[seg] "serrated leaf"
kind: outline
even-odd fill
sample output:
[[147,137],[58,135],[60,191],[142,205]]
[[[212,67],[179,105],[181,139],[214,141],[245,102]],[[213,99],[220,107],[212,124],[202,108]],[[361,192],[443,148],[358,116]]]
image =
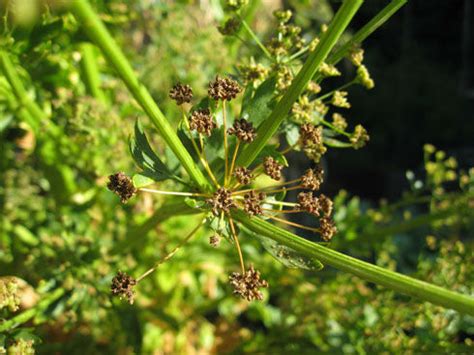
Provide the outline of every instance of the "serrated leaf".
[[146,176],[155,180],[156,181],[160,181],[176,177],[161,160],[155,153],[151,147],[141,124],[139,120],[137,120],[135,125],[134,136],[130,140],[129,145],[132,156],[139,167],[143,169],[142,175]]
[[263,120],[269,116],[273,108],[274,93],[276,81],[276,77],[273,76],[263,82],[256,90],[251,85],[247,86],[242,105],[241,116],[247,119],[258,127]]

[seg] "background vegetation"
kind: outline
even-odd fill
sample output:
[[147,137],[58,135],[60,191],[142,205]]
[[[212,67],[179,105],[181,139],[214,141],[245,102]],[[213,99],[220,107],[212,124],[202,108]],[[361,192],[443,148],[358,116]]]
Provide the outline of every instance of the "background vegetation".
[[[274,259],[255,239],[244,243],[246,258],[256,265],[272,286],[262,302],[247,303],[232,295],[227,275],[237,262],[231,246],[224,243],[217,250],[208,245],[209,232],[201,231],[197,238],[139,287],[135,304],[130,305],[110,296],[110,282],[117,270],[142,270],[172,249],[190,229],[190,216],[174,217],[161,223],[146,223],[163,201],[146,193],[124,205],[106,188],[107,176],[117,171],[132,173],[135,169],[127,145],[137,116],[149,128],[144,114],[95,46],[91,46],[76,19],[51,1],[48,8],[38,1],[38,12],[31,3],[21,11],[22,0],[1,3],[2,21],[0,44],[0,187],[0,350],[12,353],[183,353],[268,352],[307,353],[316,351],[354,353],[385,352],[472,352],[474,337],[474,317],[407,297],[327,267],[320,271],[289,269]],[[457,22],[473,14],[458,1],[434,4],[413,0],[364,43],[367,64],[377,85],[370,93],[358,87],[350,88],[352,109],[347,113],[348,122],[362,122],[372,136],[369,145],[361,150],[331,149],[323,160],[327,176],[322,191],[334,198],[338,232],[330,247],[368,261],[468,295],[474,295],[473,218],[474,172],[472,102],[464,63],[471,53],[459,44],[466,40]],[[181,113],[168,97],[168,91],[178,80],[192,85],[196,95],[205,96],[207,84],[218,73],[237,73],[236,66],[263,55],[248,35],[243,42],[224,36],[216,29],[228,15],[223,1],[154,1],[95,1],[93,5],[164,113],[177,125]],[[266,44],[276,29],[272,12],[278,8],[294,9],[293,21],[310,36],[332,17],[338,3],[318,1],[257,1],[251,25]],[[366,1],[351,25],[355,31],[383,7],[376,1]],[[287,179],[300,175],[309,163],[296,153]],[[91,80],[89,58],[100,74],[99,91]],[[165,155],[163,142],[157,134],[150,141]],[[342,63],[343,78],[354,77],[349,65]],[[16,81],[8,75],[15,71]]]

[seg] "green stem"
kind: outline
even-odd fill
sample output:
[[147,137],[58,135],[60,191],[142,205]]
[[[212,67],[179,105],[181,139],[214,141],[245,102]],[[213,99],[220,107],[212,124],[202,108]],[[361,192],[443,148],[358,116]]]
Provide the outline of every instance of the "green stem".
[[19,104],[27,109],[30,114],[37,124],[39,126],[41,122],[47,117],[42,110],[34,101],[30,99],[17,73],[11,60],[9,55],[5,51],[0,51],[0,68],[8,81]]
[[382,25],[405,4],[409,0],[393,0],[390,4],[385,7],[354,35],[351,39],[332,54],[328,58],[327,63],[333,65],[337,63],[349,53],[353,46],[361,43],[370,35]]
[[249,218],[243,211],[237,211],[233,213],[233,217],[254,233],[263,235],[277,242],[293,249],[311,258],[315,258],[323,263],[330,265],[342,271],[351,273],[363,279],[413,297],[459,311],[459,312],[474,315],[474,298],[448,290],[438,286],[403,275],[357,259],[302,238],[281,228],[275,226],[270,223],[255,217]]
[[92,44],[88,43],[83,43],[80,47],[82,55],[81,64],[83,75],[84,80],[88,93],[95,98],[104,103],[106,103],[106,97],[101,87],[100,72],[98,67],[96,55],[95,48]]
[[106,28],[92,8],[87,0],[77,0],[70,2],[69,9],[81,25],[81,28],[95,44],[99,47],[107,61],[113,66],[132,94],[157,128],[161,135],[195,183],[203,190],[210,190],[211,185],[202,172],[194,162],[192,158],[159,108],[148,91],[139,81],[131,66],[121,50]]
[[270,115],[259,127],[257,131],[257,138],[243,150],[238,159],[237,165],[247,167],[258,156],[259,152],[263,149],[270,138],[274,135],[281,123],[287,116],[294,102],[296,101],[329,53],[339,39],[358,9],[361,5],[363,0],[346,0],[341,7],[333,19],[328,29],[324,34],[319,44],[316,49],[308,58],[289,88]]
[[262,51],[265,55],[268,58],[272,61],[274,61],[273,57],[272,56],[265,46],[263,44],[258,37],[244,19],[240,18],[243,27]]
[[47,296],[34,307],[25,311],[10,319],[0,323],[0,333],[10,330],[18,326],[27,322],[34,317],[39,313],[45,310],[53,303],[63,296],[65,292],[65,288],[58,288],[49,295]]

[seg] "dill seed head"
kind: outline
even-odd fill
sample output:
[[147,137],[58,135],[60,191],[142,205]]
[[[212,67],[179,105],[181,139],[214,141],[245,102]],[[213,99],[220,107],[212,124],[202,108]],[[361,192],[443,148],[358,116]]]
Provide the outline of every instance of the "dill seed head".
[[332,214],[333,208],[333,204],[332,200],[325,195],[323,194],[321,194],[318,198],[318,202],[320,210],[322,211],[324,215],[328,217]]
[[347,97],[348,93],[346,91],[342,91],[336,90],[333,94],[331,101],[331,104],[336,107],[345,108],[350,108],[351,106],[347,99]]
[[249,193],[244,196],[244,211],[250,216],[258,215],[262,215],[263,211],[261,205],[262,201],[266,198],[266,194],[262,192],[250,191]]
[[320,228],[321,238],[325,241],[330,241],[335,234],[337,233],[337,229],[334,224],[334,223],[330,217],[325,216],[320,219]]
[[231,208],[235,208],[236,205],[232,198],[231,191],[223,187],[221,187],[214,193],[212,197],[206,200],[207,204],[210,205],[212,211],[215,216],[219,216],[221,212],[229,213]]
[[195,130],[198,132],[207,136],[210,136],[213,129],[216,128],[216,122],[214,121],[209,109],[205,108],[206,109],[201,109],[194,111],[191,116],[189,124],[191,130]]
[[184,103],[189,103],[193,97],[193,93],[192,89],[189,85],[185,84],[178,83],[170,90],[169,95],[169,97],[174,100],[176,101],[177,105],[181,105]]
[[247,185],[251,183],[253,178],[252,173],[251,175],[251,170],[244,167],[237,167],[234,172],[233,174],[236,178],[240,185]]
[[359,149],[365,146],[367,142],[368,142],[370,138],[365,128],[361,125],[357,125],[354,130],[351,137],[350,136],[350,140],[352,144],[355,149]]
[[341,72],[333,65],[328,64],[324,62],[320,64],[319,71],[323,77],[341,76]]
[[229,78],[221,78],[218,76],[216,76],[215,80],[210,82],[208,88],[208,95],[215,100],[229,101],[235,98],[242,90],[236,81]]
[[233,293],[248,301],[257,300],[263,300],[263,293],[258,289],[262,288],[266,288],[269,286],[267,281],[260,278],[260,272],[254,269],[252,265],[244,274],[236,272],[232,273],[229,277],[229,281],[231,285],[234,289]]
[[263,81],[269,73],[269,69],[263,66],[262,64],[253,62],[247,65],[242,64],[237,66],[242,76],[243,80],[245,84],[249,83],[249,82],[257,84]]
[[273,157],[269,156],[268,156],[264,158],[263,165],[265,174],[269,176],[273,179],[276,180],[280,180],[281,178],[281,170],[283,169],[283,165],[279,164]]
[[319,190],[321,184],[323,180],[323,170],[319,167],[315,168],[317,169],[308,169],[305,173],[301,178],[301,184],[303,188],[308,189],[315,191],[315,190]]
[[109,176],[109,181],[107,185],[107,188],[116,194],[120,197],[122,203],[127,202],[137,191],[133,184],[132,180],[128,176],[122,172],[118,172]]
[[123,272],[119,271],[113,279],[112,278],[111,289],[112,295],[117,296],[121,298],[126,298],[129,303],[133,305],[135,292],[134,293],[133,287],[138,283],[133,277]]
[[303,146],[303,147],[307,147],[321,145],[322,143],[322,127],[318,126],[314,126],[314,125],[310,123],[306,123],[300,126],[300,140]]
[[332,123],[336,128],[340,130],[344,130],[346,129],[348,125],[346,120],[341,114],[337,113],[333,113],[332,118]]
[[210,245],[216,248],[220,245],[221,239],[221,238],[217,233],[213,235],[212,235],[209,240]]
[[308,192],[300,192],[297,197],[298,202],[297,207],[297,209],[308,212],[309,213],[318,216],[320,215],[320,205],[317,197],[314,197],[312,192]]
[[252,142],[255,138],[256,134],[256,131],[252,123],[248,121],[243,118],[234,120],[233,126],[228,129],[227,132],[230,135],[234,135],[241,141],[248,143]]
[[360,65],[357,70],[357,75],[356,79],[358,83],[365,87],[366,89],[370,89],[374,88],[375,84],[369,73],[368,69],[363,65]]
[[355,47],[350,51],[348,59],[352,62],[352,64],[358,67],[361,66],[364,58],[364,51],[362,48],[358,47]]

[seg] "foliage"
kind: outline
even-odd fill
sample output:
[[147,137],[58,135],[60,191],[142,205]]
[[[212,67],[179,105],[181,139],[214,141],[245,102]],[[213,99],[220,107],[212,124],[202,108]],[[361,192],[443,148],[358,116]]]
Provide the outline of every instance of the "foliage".
[[[211,215],[202,194],[210,194],[191,177],[210,177],[199,153],[200,135],[187,129],[186,121],[193,109],[210,107],[219,126],[232,117],[248,119],[256,127],[278,115],[283,125],[271,124],[277,135],[262,143],[251,168],[260,165],[268,155],[283,165],[292,165],[288,147],[304,153],[316,162],[324,161],[324,150],[361,148],[369,136],[356,122],[346,121],[339,111],[348,106],[344,91],[354,84],[373,86],[361,62],[359,45],[370,31],[358,32],[353,44],[348,33],[324,65],[322,56],[313,68],[320,74],[307,76],[293,92],[292,81],[317,46],[314,35],[322,40],[332,13],[329,3],[313,20],[299,15],[316,11],[307,4],[294,4],[297,11],[291,20],[281,11],[272,16],[269,10],[243,1],[214,2],[206,14],[195,4],[176,2],[154,3],[136,0],[127,9],[119,1],[98,1],[93,4],[136,70],[141,84],[145,85],[177,132],[174,147],[164,144],[142,111],[151,101],[133,86],[133,76],[125,80],[137,103],[118,79],[123,73],[113,69],[109,58],[88,42],[79,19],[53,2],[39,3],[38,17],[18,17],[17,1],[4,5],[0,54],[0,200],[1,210],[0,249],[0,353],[64,352],[111,353],[204,353],[282,351],[297,353],[312,351],[359,353],[391,351],[430,352],[466,352],[472,347],[473,316],[400,295],[348,274],[339,273],[306,254],[257,233],[242,222],[235,226],[247,263],[257,266],[271,287],[261,289],[263,301],[249,303],[234,296],[227,276],[239,264],[231,219],[224,221]],[[334,198],[334,219],[339,231],[330,248],[344,251],[388,269],[399,271],[466,295],[473,295],[472,193],[474,182],[473,170],[459,169],[455,160],[427,144],[423,173],[407,172],[410,188],[397,202],[376,204],[341,191]],[[226,106],[204,99],[181,110],[168,99],[168,91],[178,80],[190,85],[199,99],[206,95],[206,83],[225,73],[245,88],[241,96]],[[220,127],[205,141],[204,160],[219,181],[225,181],[223,136],[226,130]],[[148,277],[137,285],[133,306],[110,296],[110,283],[118,270]],[[120,171],[135,173],[133,180],[137,195],[124,205],[105,188],[107,175]],[[301,147],[300,126],[305,124],[321,127],[321,145]],[[330,77],[340,71],[334,65],[345,56],[355,65],[356,77]],[[199,166],[191,173],[174,154],[182,144],[187,148],[188,164]],[[203,219],[193,212],[206,212],[206,228],[199,229],[185,248],[178,249]],[[172,198],[145,190],[157,182],[161,191],[191,194]],[[225,36],[218,35],[216,27],[224,28],[230,18],[241,24]],[[254,182],[257,190],[277,184],[263,175]],[[208,238],[218,231],[225,239],[217,249],[210,246]],[[304,216],[287,220],[313,228],[315,219]],[[268,29],[262,39],[252,29],[252,24],[263,24]],[[285,188],[266,202],[288,201]],[[237,139],[229,135],[229,151],[236,149]],[[389,11],[395,11],[404,1],[393,2]],[[281,207],[264,217],[274,218]],[[288,110],[277,108],[284,99]],[[349,48],[340,58],[333,54]],[[314,232],[305,240],[315,240]]]

